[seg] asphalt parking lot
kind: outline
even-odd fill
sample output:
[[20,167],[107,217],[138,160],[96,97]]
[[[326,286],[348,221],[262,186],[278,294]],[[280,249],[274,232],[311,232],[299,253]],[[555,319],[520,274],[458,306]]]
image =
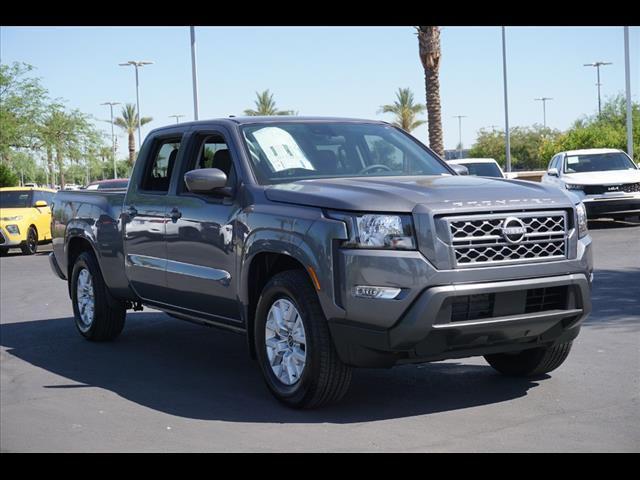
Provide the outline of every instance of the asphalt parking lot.
[[156,311],[129,313],[124,332],[115,342],[98,344],[84,341],[75,329],[65,283],[52,275],[46,256],[51,247],[43,247],[39,255],[27,257],[12,253],[0,259],[0,449],[4,452],[27,451],[420,451],[540,451],[551,452],[640,451],[640,224],[602,221],[591,223],[596,268],[592,312],[565,363],[541,380],[514,380],[497,375],[480,357],[384,370],[356,370],[350,391],[341,404],[316,411],[291,411],[270,397],[255,363],[248,357],[243,337],[178,321]]

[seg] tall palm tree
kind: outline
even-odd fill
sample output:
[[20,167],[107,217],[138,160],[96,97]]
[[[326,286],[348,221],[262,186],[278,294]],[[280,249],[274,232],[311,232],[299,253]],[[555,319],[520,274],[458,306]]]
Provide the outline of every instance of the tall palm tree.
[[427,108],[422,104],[414,104],[414,96],[409,88],[399,88],[396,94],[396,101],[392,104],[382,105],[377,113],[393,113],[395,117],[394,125],[408,132],[412,131],[419,126],[427,122],[416,119],[416,115],[422,113]]
[[264,116],[287,115],[291,115],[295,113],[290,110],[283,111],[277,109],[272,92],[271,94],[268,89],[260,93],[256,92],[255,109],[248,109],[244,110],[244,114],[248,116]]
[[[115,119],[114,124],[127,132],[128,136],[129,165],[133,166],[135,159],[135,133],[138,127],[138,116],[135,105],[131,104],[126,104],[122,109],[122,116]],[[144,125],[152,121],[152,117],[142,117],[140,120],[140,126]]]
[[441,116],[441,105],[439,85],[439,66],[441,54],[440,39],[440,28],[436,26],[417,26],[417,31],[419,46],[419,54],[423,67],[425,75],[426,101],[428,124],[429,140],[430,148],[444,158],[443,134]]

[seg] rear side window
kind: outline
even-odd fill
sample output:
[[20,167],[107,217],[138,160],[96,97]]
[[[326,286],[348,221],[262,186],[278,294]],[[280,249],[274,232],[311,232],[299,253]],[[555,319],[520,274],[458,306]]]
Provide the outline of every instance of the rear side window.
[[141,187],[141,190],[157,192],[167,192],[169,188],[172,173],[174,169],[180,146],[180,138],[175,139],[169,139],[160,141],[156,146],[152,159],[147,166]]

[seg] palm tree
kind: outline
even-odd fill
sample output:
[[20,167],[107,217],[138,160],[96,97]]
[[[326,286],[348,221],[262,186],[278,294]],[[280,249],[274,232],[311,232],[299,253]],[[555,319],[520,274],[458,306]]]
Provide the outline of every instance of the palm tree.
[[396,94],[397,99],[393,104],[383,105],[377,113],[393,113],[396,117],[392,124],[408,132],[412,131],[419,126],[427,122],[423,120],[417,120],[415,115],[422,113],[427,108],[422,104],[414,104],[414,96],[409,88],[399,88]]
[[[131,104],[126,104],[122,109],[122,116],[115,119],[113,123],[127,132],[128,136],[129,161],[129,165],[133,166],[135,159],[135,133],[138,127],[138,116],[135,105]],[[142,117],[140,120],[140,126],[144,125],[152,121],[152,117]]]
[[248,116],[264,116],[287,115],[291,115],[295,113],[291,110],[283,111],[277,109],[273,96],[268,89],[260,93],[256,92],[257,98],[255,102],[256,109],[245,109],[244,114]]
[[440,29],[436,26],[417,26],[417,31],[419,46],[419,54],[423,67],[425,75],[426,101],[428,124],[429,140],[430,147],[440,156],[444,156],[443,136],[441,116],[441,106],[439,86],[439,64],[441,55],[440,40]]

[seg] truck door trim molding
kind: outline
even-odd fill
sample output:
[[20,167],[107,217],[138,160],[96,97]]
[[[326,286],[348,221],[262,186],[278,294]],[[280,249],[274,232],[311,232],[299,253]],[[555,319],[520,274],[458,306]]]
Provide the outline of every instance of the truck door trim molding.
[[127,258],[131,266],[147,268],[164,271],[170,273],[209,280],[218,282],[224,286],[230,285],[231,278],[231,274],[227,271],[210,267],[202,266],[150,256],[129,254]]

